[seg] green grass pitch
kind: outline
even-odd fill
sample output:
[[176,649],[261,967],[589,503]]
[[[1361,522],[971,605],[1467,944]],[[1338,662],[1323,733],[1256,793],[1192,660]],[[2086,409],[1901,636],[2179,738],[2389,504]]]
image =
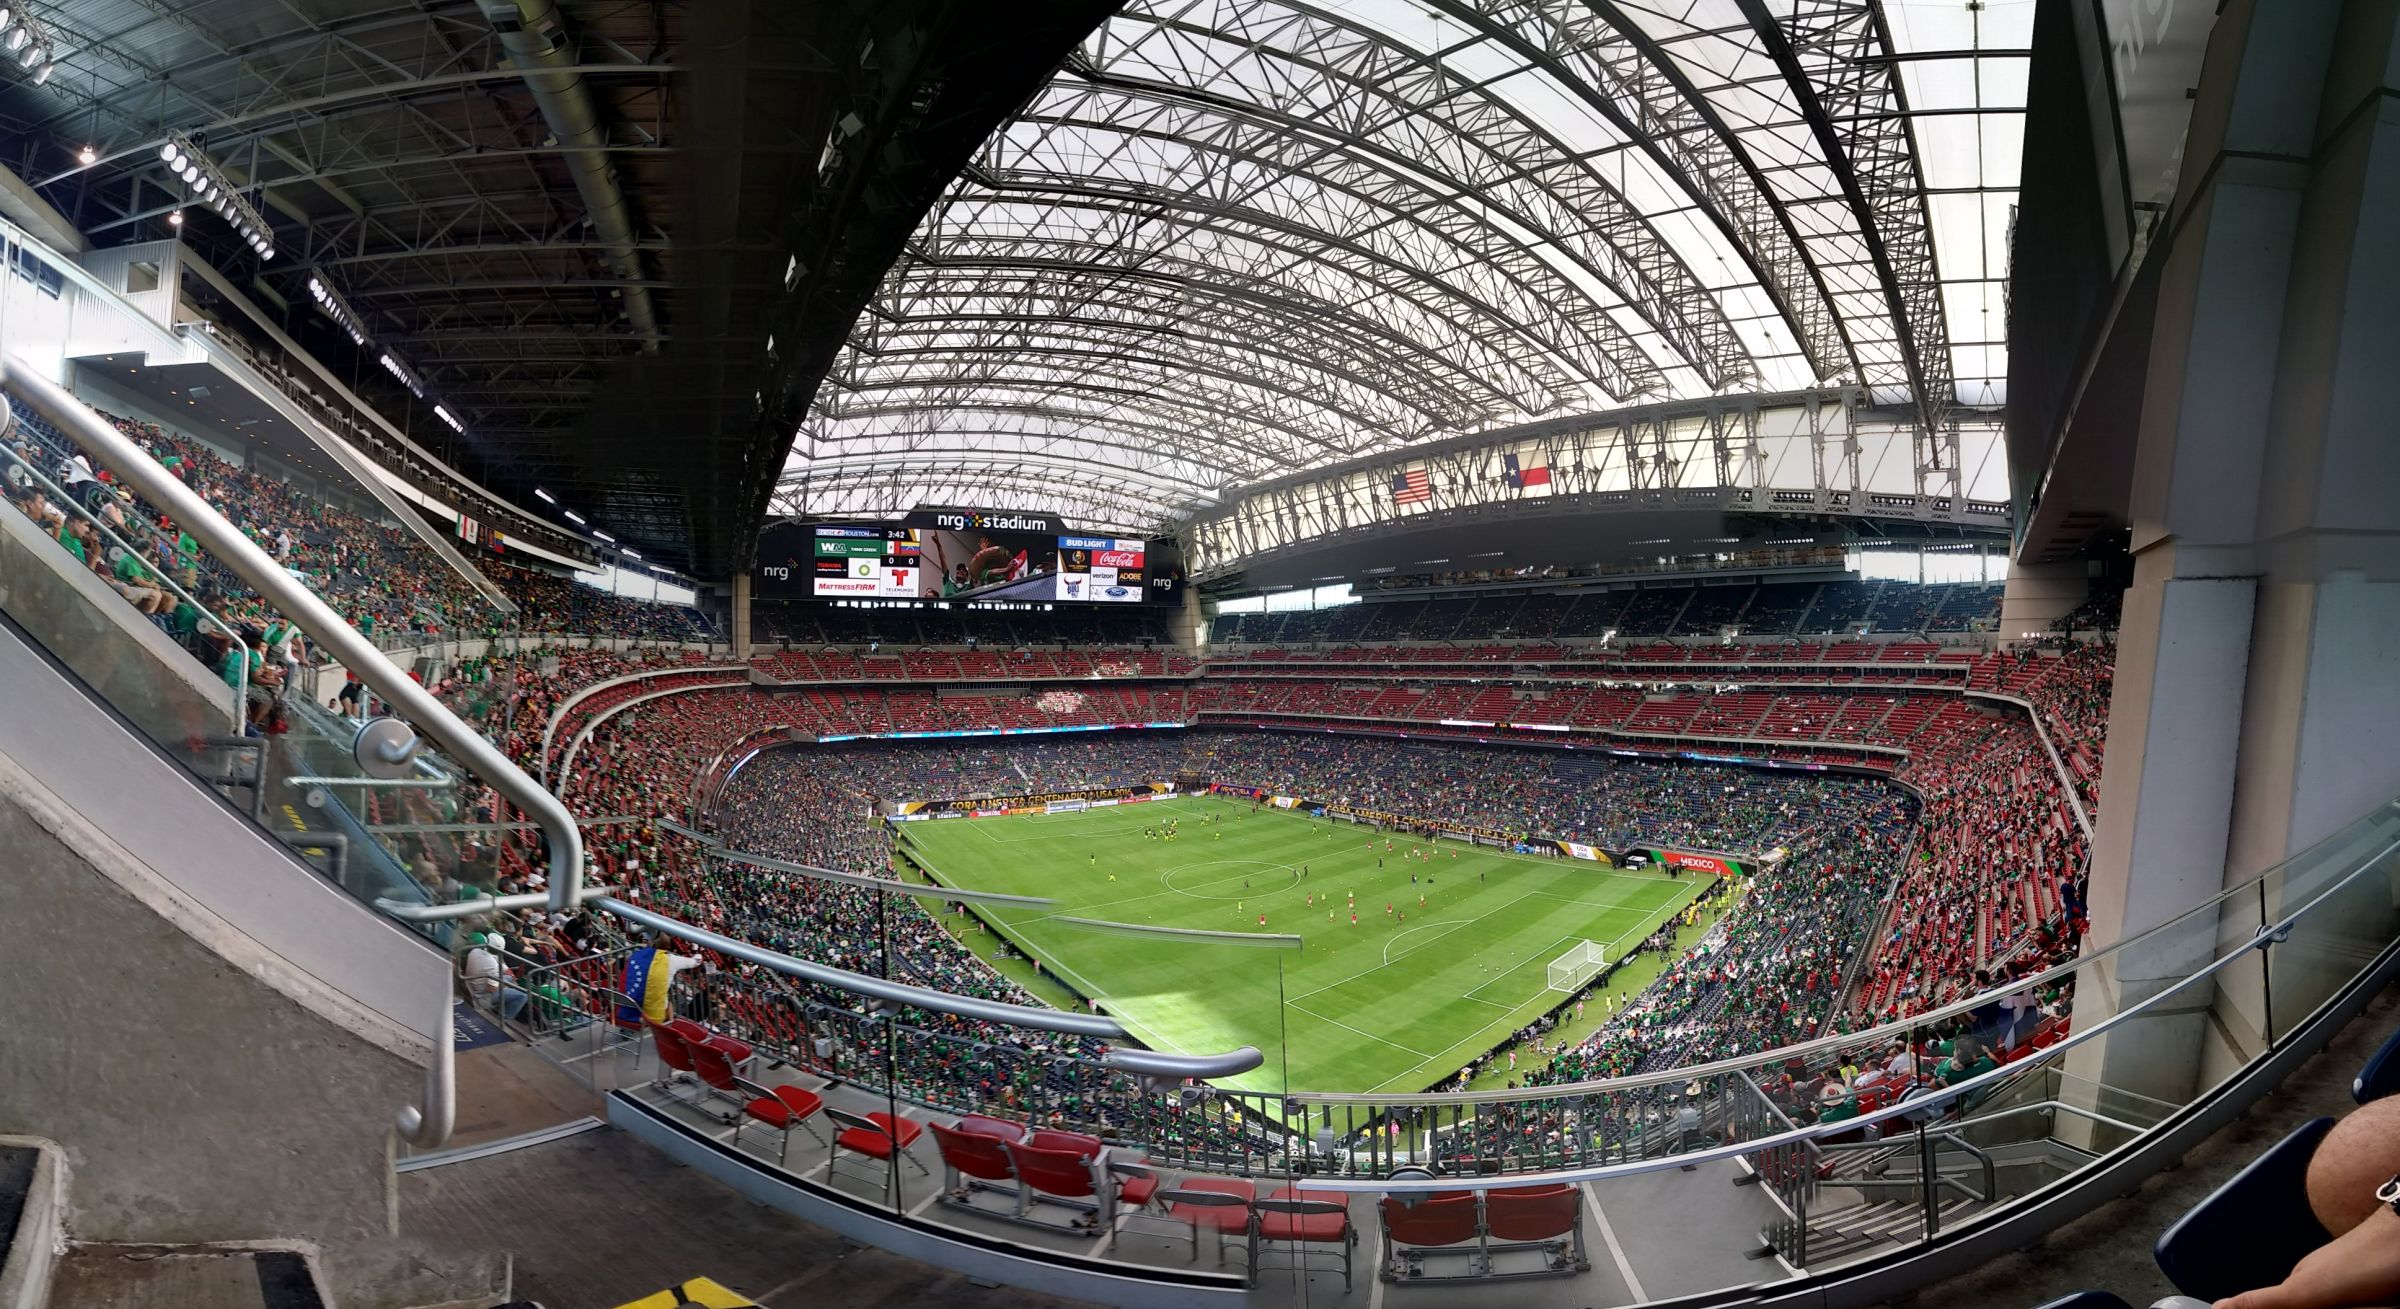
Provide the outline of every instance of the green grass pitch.
[[[1189,797],[1068,813],[905,824],[900,831],[913,856],[945,886],[1050,898],[1048,909],[982,908],[997,929],[1157,1049],[1198,1054],[1255,1044],[1269,1055],[1263,1068],[1225,1084],[1255,1091],[1416,1092],[1443,1080],[1559,1000],[1547,987],[1548,964],[1578,940],[1600,941],[1614,958],[1678,910],[1699,889],[1689,881],[1395,836],[1358,826],[1211,797]],[[1063,921],[1069,917],[1201,931],[1298,935],[1299,949],[1116,934]],[[1143,835],[1178,818],[1182,834],[1168,842]]]

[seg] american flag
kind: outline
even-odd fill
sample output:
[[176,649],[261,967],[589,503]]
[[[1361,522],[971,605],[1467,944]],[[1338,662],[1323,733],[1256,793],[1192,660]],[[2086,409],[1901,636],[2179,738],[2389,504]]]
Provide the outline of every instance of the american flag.
[[1390,483],[1390,489],[1395,505],[1405,505],[1429,502],[1431,495],[1428,474],[1422,466],[1412,466],[1394,473]]

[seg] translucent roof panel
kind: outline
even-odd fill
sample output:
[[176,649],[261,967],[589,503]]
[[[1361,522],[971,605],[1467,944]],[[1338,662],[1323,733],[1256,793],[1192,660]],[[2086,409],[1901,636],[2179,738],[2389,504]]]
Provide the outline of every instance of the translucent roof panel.
[[1135,0],[1109,20],[979,153],[927,215],[844,346],[794,447],[785,501],[827,512],[894,512],[929,494],[982,502],[1003,491],[1095,523],[1145,528],[1194,512],[1261,480],[1485,430],[1663,400],[1850,384],[1929,431],[2005,401],[2002,296],[2020,150],[2032,0],[1930,5],[1811,0]]

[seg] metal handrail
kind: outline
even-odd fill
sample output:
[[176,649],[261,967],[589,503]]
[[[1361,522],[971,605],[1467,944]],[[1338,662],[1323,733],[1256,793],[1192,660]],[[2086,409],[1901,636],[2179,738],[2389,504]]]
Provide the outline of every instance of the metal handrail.
[[[1007,1026],[1118,1040],[1129,1037],[1120,1024],[1105,1016],[1009,1004],[922,987],[833,968],[756,946],[606,896],[586,902],[636,925],[673,936],[793,978],[895,1004]],[[1256,1069],[1264,1063],[1263,1052],[1251,1045],[1233,1051],[1193,1056],[1112,1046],[1100,1062],[1123,1071],[1155,1076],[1204,1079],[1232,1076]]]
[[[155,506],[162,509],[281,614],[291,620],[456,761],[469,768],[541,827],[549,847],[547,906],[554,911],[571,911],[583,903],[583,849],[579,831],[566,806],[521,771],[502,751],[381,654],[370,641],[129,438],[28,363],[0,353],[0,383],[12,386],[50,423]],[[446,1141],[456,1114],[449,989],[446,985],[425,1086],[426,1109],[409,1106],[399,1113],[400,1133],[414,1146],[433,1149]]]
[[[31,461],[24,460],[4,445],[0,445],[0,453],[25,470],[62,506],[62,512],[72,513],[89,522],[113,544],[140,560],[144,556]],[[242,638],[238,630],[187,592],[164,572],[145,563],[145,567],[171,595],[191,607],[232,642],[242,644]],[[228,684],[233,693],[230,718],[235,729],[240,730],[246,722],[249,661],[246,655],[238,663],[237,682]],[[6,395],[0,395],[0,436],[8,429],[10,407]]]

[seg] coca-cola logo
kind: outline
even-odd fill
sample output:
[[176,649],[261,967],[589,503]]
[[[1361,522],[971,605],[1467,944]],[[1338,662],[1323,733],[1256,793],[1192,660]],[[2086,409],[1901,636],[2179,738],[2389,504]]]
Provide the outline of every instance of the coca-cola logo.
[[1115,550],[1094,552],[1093,561],[1096,566],[1122,568],[1137,568],[1141,566],[1143,555],[1139,552]]

